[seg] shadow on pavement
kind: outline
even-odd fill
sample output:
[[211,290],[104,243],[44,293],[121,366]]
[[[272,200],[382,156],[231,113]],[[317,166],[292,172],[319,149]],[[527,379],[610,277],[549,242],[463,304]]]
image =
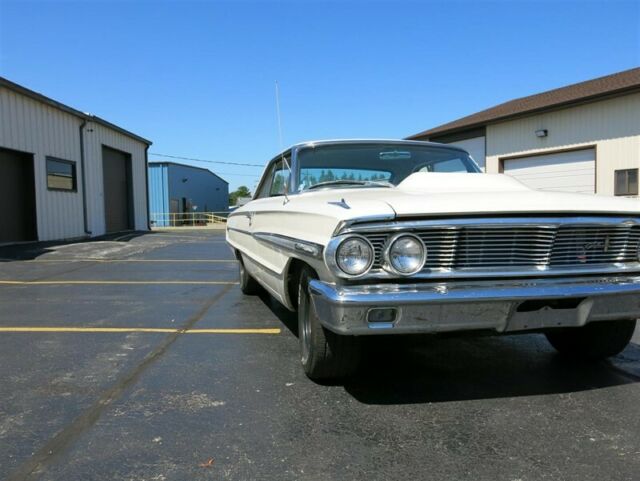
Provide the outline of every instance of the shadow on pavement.
[[259,295],[259,297],[269,310],[276,316],[293,335],[297,337],[298,333],[297,323],[298,322],[296,313],[290,311],[263,289],[262,289]]
[[154,233],[150,231],[133,231],[129,232],[122,232],[84,239],[80,239],[64,241],[32,242],[22,243],[0,246],[0,262],[6,262],[30,260],[36,259],[43,255],[55,252],[57,247],[74,244],[89,244],[93,242],[102,242],[106,241],[126,243],[138,237],[148,235],[153,235]]
[[589,363],[570,361],[556,354],[547,344],[544,336],[537,334],[514,336],[446,338],[422,336],[412,339],[375,340],[368,348],[360,374],[345,384],[345,388],[355,399],[367,404],[402,404],[457,401],[569,393],[634,383],[640,379],[619,370],[606,361]]
[[[403,404],[457,401],[567,393],[583,391],[639,382],[640,377],[624,372],[607,361],[595,362],[574,362],[560,356],[551,348],[541,333],[509,336],[447,336],[439,335],[401,336],[377,336],[364,339],[364,354],[361,369],[357,375],[342,383],[347,392],[360,402],[367,404]],[[259,297],[293,335],[297,335],[297,317],[264,291]],[[636,364],[640,362],[640,347],[633,344],[619,358],[625,358]]]

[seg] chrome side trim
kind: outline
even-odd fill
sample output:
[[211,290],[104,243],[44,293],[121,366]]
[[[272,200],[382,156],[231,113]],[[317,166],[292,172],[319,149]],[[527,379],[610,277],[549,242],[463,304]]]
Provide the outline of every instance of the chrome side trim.
[[[287,217],[296,216],[308,216],[310,213],[303,211],[286,211],[274,209],[270,209],[268,210],[253,210],[249,211],[235,212],[229,215],[229,217],[242,216],[250,217],[254,216],[261,214],[275,214],[286,215]],[[299,194],[292,194],[287,194],[290,198],[294,196],[301,195]],[[283,204],[286,203],[284,196],[278,196],[283,200]]]
[[253,233],[246,230],[228,226],[227,230],[236,232],[251,236],[257,240],[279,248],[282,248],[295,253],[319,259],[322,258],[323,249],[322,245],[307,241],[274,233],[266,232],[257,232]]
[[238,228],[227,226],[227,231],[232,231],[241,233],[247,235],[252,235],[252,233],[246,230]]
[[302,255],[320,259],[322,256],[323,249],[321,245],[306,241],[278,234],[266,232],[257,232],[252,234],[254,238],[260,241]]

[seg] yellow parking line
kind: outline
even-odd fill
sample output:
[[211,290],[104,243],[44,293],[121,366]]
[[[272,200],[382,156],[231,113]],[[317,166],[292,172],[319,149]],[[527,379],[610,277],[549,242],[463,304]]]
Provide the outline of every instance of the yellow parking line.
[[277,328],[248,329],[236,329],[230,328],[226,329],[222,328],[218,329],[215,328],[211,329],[195,329],[183,331],[188,334],[280,334],[281,329]]
[[0,285],[237,285],[238,281],[116,281],[78,280],[58,280],[34,281],[0,280]]
[[174,328],[149,328],[105,327],[39,327],[0,327],[0,332],[28,333],[33,332],[37,333],[41,332],[64,333],[133,333],[137,332],[148,333],[173,333],[196,334],[269,334],[273,335],[282,333],[280,328],[258,328],[254,329],[228,328],[196,329],[191,329],[185,330]]
[[107,263],[125,263],[129,262],[142,263],[235,263],[238,261],[234,259],[218,259],[214,260],[206,259],[131,259],[112,259],[90,258],[75,259],[71,258],[69,259],[36,259],[19,261],[19,262],[36,263],[50,263],[73,262],[84,262]]

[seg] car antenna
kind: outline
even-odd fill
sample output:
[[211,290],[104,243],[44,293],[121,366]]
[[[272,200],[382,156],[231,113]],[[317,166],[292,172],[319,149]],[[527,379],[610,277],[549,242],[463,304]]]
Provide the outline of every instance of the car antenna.
[[276,108],[277,115],[278,131],[280,148],[282,160],[286,167],[289,173],[289,179],[284,185],[284,191],[285,203],[289,202],[288,193],[288,187],[291,180],[292,175],[292,171],[290,166],[287,160],[284,155],[283,139],[281,122],[280,101],[279,83],[276,79],[275,84]]

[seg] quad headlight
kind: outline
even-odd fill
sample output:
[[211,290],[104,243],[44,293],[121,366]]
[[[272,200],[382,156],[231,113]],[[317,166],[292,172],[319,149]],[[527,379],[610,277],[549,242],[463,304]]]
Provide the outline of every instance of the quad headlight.
[[401,275],[412,275],[422,270],[426,261],[427,251],[425,245],[419,237],[409,234],[398,234],[389,240],[384,253],[385,267],[393,273]]
[[337,248],[335,256],[336,263],[340,270],[350,276],[359,276],[365,274],[370,268],[373,263],[374,257],[374,252],[372,246],[364,237],[356,236],[351,236],[344,239]]

